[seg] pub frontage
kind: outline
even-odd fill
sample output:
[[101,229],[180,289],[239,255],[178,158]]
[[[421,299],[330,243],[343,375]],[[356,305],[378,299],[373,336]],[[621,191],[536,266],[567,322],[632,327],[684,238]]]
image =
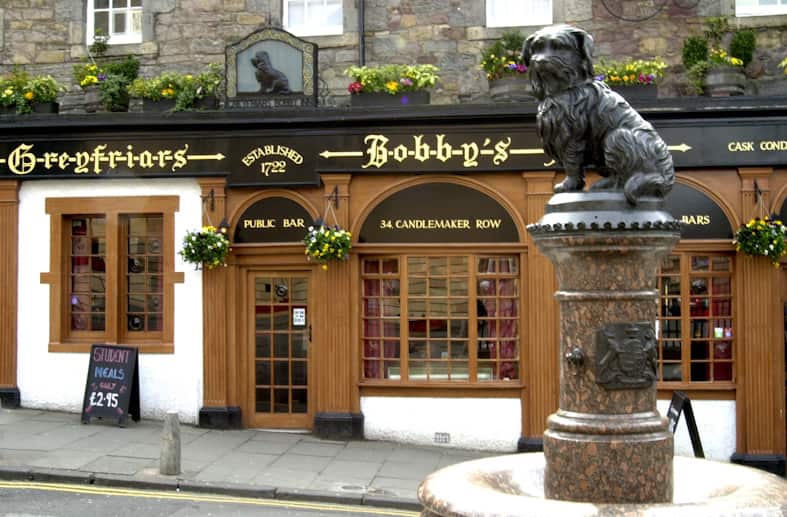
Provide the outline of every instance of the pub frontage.
[[[4,286],[0,303],[0,395],[4,406],[81,411],[90,347],[96,343],[137,347],[142,418],[159,418],[174,408],[183,422],[214,428],[307,429],[321,436],[399,441],[501,451],[538,450],[547,416],[557,408],[559,368],[557,311],[553,266],[533,247],[525,226],[538,220],[562,172],[545,158],[535,127],[535,104],[455,105],[359,110],[347,108],[167,114],[158,117],[140,113],[44,116],[0,124],[0,274]],[[681,242],[663,263],[659,278],[659,407],[664,413],[675,390],[690,396],[706,457],[785,467],[785,317],[787,276],[767,259],[736,253],[732,236],[742,221],[775,213],[787,218],[787,100],[780,98],[666,99],[636,107],[655,126],[673,153],[677,179],[666,208],[683,223]],[[232,243],[227,267],[196,270],[178,255],[185,232],[207,225],[225,227]],[[323,267],[305,256],[303,238],[316,220],[345,229],[353,235],[349,259]],[[683,427],[677,434],[678,452],[691,453]]]

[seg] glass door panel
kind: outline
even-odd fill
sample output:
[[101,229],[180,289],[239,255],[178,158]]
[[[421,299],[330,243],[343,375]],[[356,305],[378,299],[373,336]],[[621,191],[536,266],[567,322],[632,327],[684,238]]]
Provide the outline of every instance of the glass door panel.
[[255,425],[263,427],[309,427],[309,375],[308,354],[310,338],[308,295],[308,278],[285,273],[281,274],[262,274],[253,278],[253,365],[253,406]]

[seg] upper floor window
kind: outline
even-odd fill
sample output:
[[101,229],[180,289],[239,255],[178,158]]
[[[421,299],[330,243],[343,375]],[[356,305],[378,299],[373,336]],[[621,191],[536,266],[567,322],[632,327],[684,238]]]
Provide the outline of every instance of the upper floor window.
[[486,0],[486,23],[487,27],[503,27],[548,25],[552,23],[553,19],[552,12],[552,0]]
[[323,35],[330,35],[341,34],[343,30],[342,9],[342,0],[283,0],[283,24],[285,29],[298,36]]
[[87,7],[87,25],[86,36],[87,44],[91,44],[96,31],[109,36],[108,44],[126,44],[142,42],[142,0],[88,0]]
[[787,14],[787,0],[736,0],[736,16],[755,16],[770,15]]

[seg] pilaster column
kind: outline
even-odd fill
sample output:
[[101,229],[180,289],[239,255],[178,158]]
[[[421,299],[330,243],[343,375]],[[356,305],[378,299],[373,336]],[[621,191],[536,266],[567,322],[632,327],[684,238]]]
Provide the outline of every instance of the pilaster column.
[[[523,452],[541,450],[541,438],[545,429],[548,416],[558,410],[559,376],[559,363],[558,306],[554,298],[556,287],[554,268],[551,261],[537,249],[530,234],[526,233],[525,237],[528,247],[525,293],[529,310],[525,333],[527,340],[523,353],[526,387],[522,400],[522,436],[519,441],[518,449]],[[525,205],[526,224],[536,223],[543,215],[545,206],[552,196],[555,177],[555,172],[523,173],[526,194]]]
[[15,408],[20,406],[20,394],[17,384],[17,305],[18,221],[19,202],[18,197],[19,181],[0,181],[0,227],[4,229],[0,234],[0,283],[3,287],[0,291],[0,403],[2,407]]
[[[767,257],[752,257],[739,252],[736,262],[736,282],[738,317],[738,332],[736,360],[737,368],[737,386],[736,401],[738,417],[737,449],[732,461],[748,464],[778,463],[783,473],[785,458],[785,394],[782,295],[774,286],[780,286],[780,272]],[[773,170],[769,168],[746,168],[738,170],[741,181],[741,223],[776,210],[770,205],[770,180]]]
[[[202,279],[203,283],[203,405],[199,414],[199,425],[203,427],[224,429],[241,427],[241,416],[237,401],[229,401],[228,370],[230,352],[227,341],[227,308],[229,304],[227,298],[228,268],[220,267],[212,269],[203,269]],[[203,210],[203,225],[211,224],[217,228],[226,214],[226,180],[222,178],[199,179]]]
[[[352,365],[358,363],[353,360],[356,349],[351,340],[351,312],[349,304],[335,303],[335,293],[347,293],[351,285],[351,261],[329,262],[327,270],[318,269],[316,275],[324,275],[317,284],[324,287],[314,295],[314,299],[321,307],[322,320],[315,325],[312,346],[312,361],[315,378],[311,392],[315,399],[314,433],[324,438],[361,438],[363,431],[362,414],[352,412],[353,406],[358,407],[357,392],[353,387],[354,380]],[[325,208],[330,204],[335,219],[329,214],[324,224],[336,224],[347,230],[350,221],[349,200],[350,174],[324,174],[323,177]]]

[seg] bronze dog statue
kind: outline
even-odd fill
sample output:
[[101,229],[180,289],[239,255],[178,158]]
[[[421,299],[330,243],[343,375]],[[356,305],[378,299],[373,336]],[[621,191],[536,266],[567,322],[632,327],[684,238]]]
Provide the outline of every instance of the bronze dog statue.
[[592,185],[591,190],[622,190],[630,204],[636,204],[639,197],[648,196],[665,197],[674,182],[674,169],[671,155],[666,145],[650,124],[646,121],[619,95],[603,83],[595,80],[592,61],[593,39],[588,33],[575,27],[559,25],[541,29],[527,38],[523,47],[523,60],[528,67],[534,94],[538,100],[537,127],[547,155],[564,167],[567,177],[555,187],[555,193],[581,191],[585,185],[585,168],[592,167],[604,178]]

